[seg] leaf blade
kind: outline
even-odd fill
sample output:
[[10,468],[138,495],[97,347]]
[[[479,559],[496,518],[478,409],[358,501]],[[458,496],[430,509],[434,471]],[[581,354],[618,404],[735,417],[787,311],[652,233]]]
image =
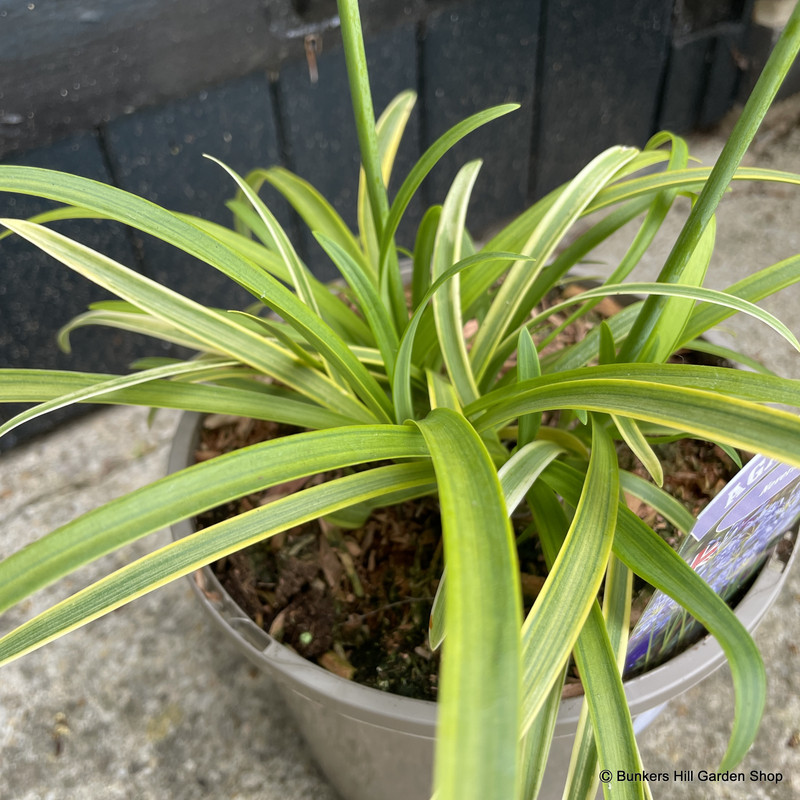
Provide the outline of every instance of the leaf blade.
[[[448,409],[437,409],[418,424],[430,450],[439,489],[448,583],[445,600],[448,624],[441,669],[435,774],[435,789],[442,800],[482,800],[488,796],[512,797],[516,793],[519,726],[519,626],[521,616],[518,569],[513,539],[498,478],[486,449],[464,418]],[[486,630],[487,639],[477,652],[470,644],[474,629]],[[481,502],[464,502],[465,498],[479,498]]]

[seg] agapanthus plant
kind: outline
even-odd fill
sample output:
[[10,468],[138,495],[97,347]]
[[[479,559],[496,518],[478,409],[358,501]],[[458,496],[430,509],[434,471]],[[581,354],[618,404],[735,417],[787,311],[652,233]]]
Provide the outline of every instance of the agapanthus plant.
[[[340,0],[340,16],[362,158],[357,235],[310,184],[280,167],[240,176],[220,163],[235,191],[233,229],[165,209],[119,189],[68,174],[0,165],[0,190],[52,199],[63,205],[32,220],[4,219],[4,226],[120,298],[95,304],[63,329],[62,345],[78,326],[99,325],[142,333],[196,350],[194,358],[140,361],[129,375],[0,369],[0,400],[38,404],[1,426],[0,434],[51,410],[76,402],[127,404],[237,415],[300,426],[303,432],[252,446],[187,468],[76,519],[0,563],[0,609],[6,609],[88,562],[186,517],[276,484],[337,468],[390,461],[309,488],[218,523],[131,563],[0,638],[0,661],[8,662],[176,578],[309,519],[435,493],[440,504],[446,569],[431,615],[431,645],[442,646],[435,784],[439,799],[534,796],[542,773],[568,660],[574,656],[588,701],[576,745],[588,753],[568,777],[571,796],[587,796],[600,768],[642,770],[621,678],[634,573],[677,600],[718,639],[729,659],[736,696],[734,725],[721,770],[739,762],[756,735],[765,697],[765,673],[755,645],[732,612],[665,542],[621,502],[623,489],[685,529],[686,513],[658,487],[662,469],[650,444],[663,435],[700,438],[800,465],[800,418],[766,403],[797,405],[799,383],[770,374],[666,362],[681,348],[704,348],[698,337],[735,313],[753,314],[798,348],[791,331],[753,303],[800,279],[800,256],[766,267],[720,292],[702,287],[714,244],[716,205],[732,179],[800,183],[798,175],[738,166],[800,43],[800,15],[796,10],[714,169],[690,165],[685,141],[665,132],[642,148],[614,147],[600,154],[572,180],[545,196],[478,249],[468,233],[467,206],[481,162],[469,162],[459,171],[443,203],[426,211],[414,241],[397,242],[398,225],[421,183],[443,154],[470,131],[513,110],[503,105],[468,118],[436,141],[413,167],[390,202],[387,190],[395,154],[416,97],[409,91],[398,96],[375,123],[356,1]],[[254,304],[243,312],[204,307],[48,227],[49,220],[102,217],[131,226],[208,263],[251,293]],[[257,192],[265,181],[277,188],[300,214],[341,274],[342,282],[325,286],[310,272]],[[604,283],[539,313],[539,302],[605,239],[623,227],[632,232],[629,250]],[[520,503],[528,506],[550,570],[537,601],[524,620],[517,557],[509,516]],[[678,196],[691,197],[692,210],[656,282],[629,280]],[[645,296],[595,327],[582,341],[539,355],[563,325],[551,322],[554,309],[579,319],[605,296],[623,294]],[[655,480],[651,484],[619,468],[614,444],[621,440],[631,448]],[[620,797],[644,797],[646,786],[629,782],[616,787]],[[592,225],[574,237],[574,223],[591,215]],[[560,411],[555,425],[542,424],[544,413]],[[399,265],[412,252],[407,278]]]

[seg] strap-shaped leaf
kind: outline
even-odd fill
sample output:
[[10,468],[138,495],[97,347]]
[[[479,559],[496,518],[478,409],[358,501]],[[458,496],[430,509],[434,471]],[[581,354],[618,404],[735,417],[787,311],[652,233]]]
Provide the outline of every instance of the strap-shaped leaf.
[[[732,734],[720,770],[732,769],[746,753],[757,733],[766,698],[766,676],[757,646],[731,610],[671,547],[626,507],[620,506],[613,548],[615,555],[636,574],[680,603],[716,638],[726,654],[731,670],[735,692],[735,714]],[[553,462],[541,477],[569,503],[577,502],[584,478],[579,472],[559,462]]]
[[623,470],[619,473],[622,490],[650,506],[680,531],[688,533],[694,525],[695,519],[685,506],[666,492],[644,479],[632,473]]
[[236,365],[237,361],[216,359],[199,361],[176,362],[122,376],[116,376],[65,394],[19,413],[0,426],[0,437],[26,422],[60,408],[80,402],[86,402],[114,392],[161,379],[190,376],[200,380],[211,370],[215,371],[221,367],[230,367]]
[[616,379],[702,389],[756,401],[782,403],[788,405],[800,405],[800,380],[768,375],[754,375],[744,371],[727,368],[685,364],[612,364],[581,368],[546,374],[541,377],[496,390],[484,396],[468,407],[467,413],[472,414],[494,407],[500,402],[514,394],[524,394],[540,386],[585,379]]
[[[463,332],[459,286],[459,276],[457,272],[434,293],[432,301],[435,323],[442,355],[448,373],[463,405],[477,398],[478,392],[470,364]],[[437,280],[461,259],[461,248],[469,199],[482,162],[474,161],[464,166],[457,174],[445,200],[441,213],[432,256],[432,279]]]
[[[800,7],[796,6],[730,135],[727,140],[669,254],[659,275],[659,282],[675,283],[684,281],[684,276],[700,271],[694,260],[704,261],[702,250],[709,247],[710,229],[713,225],[714,214],[761,122],[778,91],[784,78],[800,50]],[[668,305],[657,298],[650,297],[646,301],[623,349],[626,359],[639,361],[661,355],[671,348],[677,336],[670,341],[673,332],[669,328],[671,321],[663,315]],[[681,317],[676,322],[682,327],[689,309],[681,306]]]
[[[528,330],[524,329],[519,333],[517,348],[517,376],[519,381],[536,378],[541,375],[541,368],[536,347]],[[518,425],[517,448],[521,448],[534,440],[541,424],[542,415],[533,413],[520,416]]]
[[[732,295],[751,302],[756,302],[800,281],[800,255],[796,255],[761,270],[760,270],[733,284],[724,290],[727,295]],[[736,310],[702,303],[696,307],[687,324],[681,345],[693,340],[731,316]]]
[[[416,100],[416,92],[406,90],[398,94],[383,111],[376,122],[376,130],[378,153],[380,160],[382,180],[385,186],[389,186],[395,159],[410,115]],[[367,201],[365,173],[363,167],[359,172],[357,211],[358,225],[363,252],[367,254],[366,262],[374,272],[373,276],[377,285],[378,281],[377,269],[380,262],[380,252],[379,235],[374,222],[370,205]]]
[[[650,195],[654,195],[665,190],[672,190],[685,193],[695,193],[700,192],[711,175],[711,167],[691,167],[685,169],[651,174],[616,183],[603,189],[585,209],[584,214],[588,215],[616,204]],[[730,180],[753,181],[800,185],[800,174],[790,172],[760,168],[738,167]]]
[[[353,424],[359,420],[302,400],[297,395],[286,396],[272,392],[262,384],[250,384],[247,390],[236,387],[198,384],[194,385],[170,381],[154,381],[145,385],[135,386],[97,397],[91,402],[116,405],[133,405],[157,408],[170,408],[209,414],[232,414],[310,428],[322,428]],[[118,376],[65,371],[0,369],[0,402],[38,402],[47,401],[68,393],[82,390]]]
[[[677,195],[676,191],[664,191],[654,197],[647,205],[647,213],[633,240],[624,255],[604,283],[619,283],[625,280],[640,261],[649,248],[667,216]],[[667,141],[672,143],[667,170],[685,169],[689,156],[688,148],[684,139],[671,133],[663,132],[657,134],[647,143],[646,148],[659,147]],[[597,298],[586,303],[567,317],[542,343],[542,347],[560,332],[593,308],[601,301]],[[608,228],[611,221],[621,217],[619,213],[638,204],[636,200],[622,208],[608,214],[583,237],[596,242],[602,241],[593,232],[598,229]],[[566,263],[554,265],[554,270],[562,270],[557,274],[562,275]]]
[[[619,361],[663,362],[667,360],[675,349],[694,307],[691,298],[661,297],[655,292],[649,292],[639,316],[620,350]],[[716,234],[716,219],[713,215],[698,239],[690,256],[686,258],[681,270],[671,279],[670,283],[702,287],[713,252]],[[668,283],[668,262],[659,276],[659,282]]]
[[[157,317],[166,320],[204,343],[208,349],[231,356],[293,387],[299,392],[324,405],[358,415],[359,403],[347,392],[320,373],[298,364],[295,358],[278,345],[227,316],[209,309],[64,236],[41,226],[19,220],[3,220],[2,223],[56,258],[70,268],[117,295],[137,305]],[[386,405],[386,397],[363,366],[351,357],[358,365],[357,372],[365,377],[361,385],[366,389],[368,384],[374,387],[369,392],[374,399],[373,408],[375,412]]]
[[[189,215],[177,214],[179,218],[216,238],[232,250],[285,283],[290,283],[289,271],[276,253],[260,243],[227,227]],[[330,286],[317,279],[311,274],[308,280],[323,318],[329,325],[348,341],[363,343],[369,341],[369,334],[363,321],[335,294],[331,290]],[[242,208],[240,215],[247,219],[259,222],[258,217],[250,206],[242,202],[237,205]]]
[[294,354],[300,361],[316,369],[321,369],[321,362],[309,353],[301,344],[306,344],[303,340],[298,341],[294,330],[285,324],[273,319],[265,319],[243,311],[233,310],[227,313],[235,315],[241,320],[245,320],[253,324],[254,329],[261,330],[281,344]]
[[203,566],[294,526],[354,504],[431,483],[430,464],[417,462],[380,467],[341,478],[306,489],[207,528],[162,548],[113,573],[25,623],[0,639],[0,665],[15,659],[173,580],[191,573]]
[[[523,749],[529,762],[524,764],[522,800],[533,800],[537,797],[543,778],[562,695],[563,687],[570,665],[567,659],[561,674],[554,683],[548,695],[523,739]],[[569,522],[561,504],[552,491],[542,481],[538,481],[530,487],[527,496],[528,506],[532,513],[536,530],[542,543],[557,542],[556,550],[552,553],[545,547],[543,552],[550,569],[557,556],[557,552],[566,537],[569,527]]]
[[488,797],[513,797],[517,789],[517,757],[519,741],[519,669],[520,651],[519,628],[521,620],[519,572],[513,538],[498,477],[486,448],[466,420],[448,409],[435,409],[419,425],[430,451],[439,490],[448,585],[445,597],[448,635],[444,646],[440,675],[439,710],[434,782],[440,800],[484,800]]
[[[601,331],[600,326],[594,326],[580,342],[563,348],[548,356],[542,358],[544,372],[557,372],[575,369],[590,363],[598,354]],[[603,322],[610,330],[615,343],[621,341],[627,334],[643,301],[640,301],[624,308],[613,316]]]
[[435,141],[423,154],[409,173],[398,190],[389,212],[381,239],[381,264],[386,260],[391,241],[411,200],[424,179],[443,156],[459,141],[474,130],[495,119],[519,108],[519,104],[505,104],[479,112],[458,123]]
[[[708,289],[704,287],[678,284],[663,284],[651,282],[629,282],[621,284],[610,284],[586,291],[575,297],[557,304],[531,319],[526,325],[530,328],[542,323],[551,315],[567,308],[582,300],[615,295],[644,294],[701,301],[716,305],[725,306],[733,311],[742,312],[760,320],[777,332],[796,349],[800,350],[800,343],[788,327],[773,315],[748,301],[722,291]],[[506,349],[515,341],[510,337],[500,348]]]
[[71,353],[70,335],[73,331],[85,326],[96,325],[134,332],[154,337],[162,341],[174,343],[195,350],[202,350],[204,346],[202,342],[166,321],[141,312],[92,309],[73,318],[59,330],[57,340],[59,347],[66,353]]
[[312,232],[321,233],[333,240],[353,258],[364,266],[365,260],[357,240],[339,214],[317,189],[307,181],[282,167],[272,167],[266,170],[254,170],[246,175],[246,183],[256,191],[263,182],[268,182],[284,196]]
[[425,313],[427,304],[438,290],[455,275],[475,265],[492,260],[515,260],[519,258],[517,254],[481,252],[463,259],[444,272],[428,289],[408,323],[402,336],[398,350],[392,393],[396,418],[399,422],[414,418],[410,376],[413,369],[412,358],[417,330]]
[[429,208],[424,215],[417,230],[413,254],[413,266],[411,286],[411,306],[414,311],[421,302],[431,283],[431,263],[436,233],[442,208],[439,204]]
[[335,366],[341,375],[352,381],[353,388],[372,409],[373,417],[388,420],[388,401],[372,378],[332,329],[281,283],[215,238],[156,205],[118,189],[80,177],[38,168],[0,165],[0,190],[38,196],[93,209],[159,238],[199,258],[229,276],[297,329],[318,352]]
[[[575,658],[581,677],[594,733],[594,740],[599,757],[599,768],[614,771],[621,769],[631,772],[643,772],[642,766],[620,673],[599,605],[596,600],[575,646]],[[633,800],[645,800],[644,781],[626,781],[615,783],[613,796]],[[593,772],[592,779],[597,774],[589,758],[588,769]]]
[[[536,480],[549,463],[563,453],[564,449],[558,443],[547,441],[534,441],[520,448],[498,471],[508,516],[512,514]],[[431,609],[429,631],[429,644],[432,650],[437,649],[445,638],[445,624],[444,589],[446,582],[446,571],[442,576]]]
[[495,347],[515,328],[521,323],[528,311],[525,301],[529,289],[561,239],[598,192],[624,164],[633,159],[638,151],[632,148],[613,147],[594,159],[570,182],[548,210],[537,227],[530,232],[527,240],[520,252],[536,260],[535,269],[522,262],[513,265],[497,293],[476,337],[470,354],[476,378],[480,385],[486,375],[486,369],[494,354]]
[[262,201],[258,195],[238,173],[216,158],[206,155],[207,158],[222,168],[234,180],[240,191],[247,199],[269,232],[270,237],[281,260],[287,267],[292,284],[299,298],[319,315],[315,294],[311,289],[310,274],[306,266],[301,261],[289,239],[275,217]]
[[[507,387],[505,399],[496,396],[490,409],[475,418],[476,428],[480,431],[504,424],[524,413],[534,411],[577,407],[596,412],[618,414],[661,425],[752,452],[758,452],[800,467],[800,418],[789,413],[718,393],[680,386],[627,379],[597,379],[587,377],[535,386],[539,381],[530,381],[531,388]],[[469,417],[473,417],[486,400],[486,396],[464,410]],[[767,376],[749,376],[761,381]]]
[[541,591],[522,628],[523,664],[523,733],[531,725],[563,667],[581,631],[601,584],[613,541],[619,494],[618,470],[612,441],[601,426],[595,423],[592,427],[592,448],[587,475],[570,529]]
[[[624,666],[630,625],[630,610],[633,584],[632,572],[613,555],[610,559],[604,586],[602,615],[605,621],[605,627],[612,650],[616,658],[617,671],[621,672]],[[599,769],[594,729],[589,717],[589,704],[584,702],[579,720],[564,795],[577,800],[592,800],[596,797],[599,781]],[[612,710],[612,715],[628,704],[624,695],[615,697],[619,708]],[[604,730],[602,735],[619,736],[618,732]],[[607,692],[610,699],[619,690],[618,686]],[[621,735],[628,736],[627,722],[623,722],[626,731]],[[577,656],[578,661],[585,660],[584,656]],[[643,771],[634,767],[630,772]]]
[[390,316],[384,306],[375,286],[361,266],[342,248],[333,240],[322,234],[314,233],[315,237],[337,267],[355,295],[358,304],[372,332],[383,359],[387,377],[392,380],[397,349],[399,341]]
[[611,414],[612,419],[623,439],[642,464],[659,487],[663,485],[663,470],[657,456],[641,432],[636,422],[627,417]]
[[276,484],[335,468],[387,458],[425,456],[427,451],[419,434],[413,428],[390,426],[359,426],[325,431],[304,433],[272,440],[235,451],[175,473],[79,517],[0,562],[0,609],[6,609],[24,597],[84,564],[154,531],[207,509]]
[[760,361],[747,355],[736,349],[719,344],[713,344],[704,339],[692,339],[682,343],[680,347],[698,353],[703,353],[715,356],[717,358],[758,373],[774,376],[778,374],[764,366]]
[[448,408],[454,411],[461,412],[461,405],[455,388],[446,377],[430,369],[426,369],[426,374],[428,389],[429,404],[431,408]]
[[520,796],[524,800],[536,800],[540,790],[552,743],[568,666],[566,664],[562,674],[554,683],[549,694],[522,740],[521,751],[522,790]]

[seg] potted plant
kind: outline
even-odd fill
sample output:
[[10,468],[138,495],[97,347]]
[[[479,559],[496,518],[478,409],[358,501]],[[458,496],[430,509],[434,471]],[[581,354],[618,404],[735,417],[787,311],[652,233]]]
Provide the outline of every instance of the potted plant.
[[[800,467],[800,419],[767,403],[797,404],[798,382],[755,372],[667,363],[670,356],[737,311],[753,314],[799,347],[788,328],[753,303],[800,278],[797,258],[762,270],[719,293],[702,287],[714,239],[714,210],[731,179],[800,182],[794,174],[739,168],[740,159],[800,46],[800,11],[796,10],[714,169],[690,168],[684,141],[671,134],[656,135],[644,149],[613,147],[594,159],[575,179],[547,195],[477,250],[466,230],[466,208],[480,163],[463,166],[442,206],[428,210],[415,238],[409,291],[404,286],[395,234],[410,199],[441,155],[471,130],[512,110],[506,105],[470,117],[433,144],[407,176],[390,205],[385,186],[414,96],[404,93],[374,122],[356,0],[339,0],[341,23],[363,163],[358,238],[309,184],[282,170],[256,171],[245,179],[225,168],[238,189],[234,230],[171,212],[112,187],[64,174],[22,167],[0,166],[0,190],[43,196],[65,205],[34,220],[2,220],[3,225],[121,298],[98,304],[65,328],[96,324],[138,331],[197,350],[189,360],[151,359],[124,376],[25,370],[0,371],[0,399],[39,403],[0,428],[0,434],[37,415],[74,402],[126,403],[250,417],[305,429],[196,464],[85,515],[0,562],[0,609],[6,609],[85,563],[156,530],[267,487],[338,468],[347,473],[189,534],[79,592],[0,639],[0,663],[10,661],[160,585],[305,521],[435,493],[441,510],[446,574],[431,613],[431,644],[442,647],[434,789],[439,798],[531,796],[541,782],[569,655],[574,652],[587,703],[570,778],[572,796],[587,796],[603,769],[643,773],[620,671],[625,652],[633,572],[676,599],[715,636],[730,664],[737,696],[733,731],[721,769],[734,767],[754,739],[763,706],[766,681],[758,650],[737,617],[679,555],[620,502],[622,487],[666,516],[683,518],[664,492],[619,470],[614,442],[625,441],[658,483],[661,470],[651,440],[679,434],[757,453]],[[210,264],[250,291],[256,303],[244,313],[203,307],[45,226],[48,220],[87,216],[109,217],[160,238]],[[578,319],[606,295],[640,293],[648,297],[598,324],[583,340],[540,358],[541,330],[553,312],[536,313],[538,303],[593,246],[626,223],[638,225],[630,250],[607,281],[562,303]],[[278,187],[300,213],[343,276],[345,287],[325,287],[310,274],[257,192],[265,179]],[[509,514],[520,504],[528,505],[550,571],[538,598],[523,622],[519,569]],[[692,197],[692,210],[656,283],[626,282],[678,194]],[[562,251],[559,247],[576,221],[595,212],[607,213]],[[609,783],[614,796],[645,796],[643,780]],[[290,671],[318,670],[281,650]],[[542,414],[558,411],[556,426],[543,425]]]

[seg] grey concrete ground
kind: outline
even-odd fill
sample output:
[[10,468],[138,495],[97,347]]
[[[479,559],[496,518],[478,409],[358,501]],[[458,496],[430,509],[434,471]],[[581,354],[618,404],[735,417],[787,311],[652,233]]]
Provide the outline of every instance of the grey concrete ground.
[[[184,581],[167,587],[5,668],[0,675],[0,800],[192,800],[196,798],[237,798],[241,800],[334,800],[335,794],[316,770],[269,682],[215,638]],[[149,430],[144,410],[118,409],[101,412],[0,458],[0,556],[83,511],[161,475],[176,414],[160,413]],[[782,782],[711,783],[679,782],[652,785],[655,798],[787,798],[800,795],[800,591],[800,573],[795,572],[756,636],[768,664],[769,700],[760,736],[740,769],[782,773]],[[718,245],[709,285],[724,286],[749,272],[800,251],[800,188],[738,186],[724,202],[719,217]],[[640,740],[645,766],[650,771],[713,770],[722,755],[731,720],[732,699],[728,672],[726,668],[672,703]],[[800,171],[800,103],[796,99],[780,107],[754,150],[759,163]],[[740,347],[787,375],[800,379],[800,357],[763,325],[744,320],[728,330]],[[0,620],[3,632],[50,600],[167,538],[165,534],[85,570],[68,586],[44,593]],[[800,306],[799,288],[765,304],[800,334],[794,311]],[[706,161],[722,146],[719,135],[692,137],[693,150]],[[646,271],[655,269],[667,245],[657,247]],[[621,245],[616,242],[605,251],[610,262]]]

